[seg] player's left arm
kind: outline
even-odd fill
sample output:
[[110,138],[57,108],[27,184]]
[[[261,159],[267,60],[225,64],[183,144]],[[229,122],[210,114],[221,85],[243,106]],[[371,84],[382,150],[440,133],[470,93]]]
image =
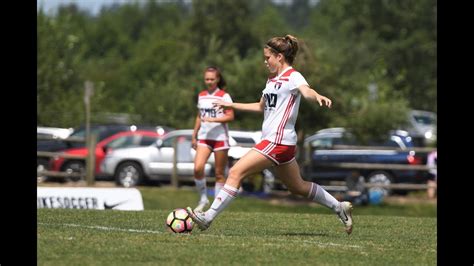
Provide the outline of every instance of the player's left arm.
[[330,108],[332,104],[332,101],[328,98],[318,93],[307,85],[302,85],[297,88],[305,99],[311,102],[319,103],[320,107],[324,105],[329,107]]

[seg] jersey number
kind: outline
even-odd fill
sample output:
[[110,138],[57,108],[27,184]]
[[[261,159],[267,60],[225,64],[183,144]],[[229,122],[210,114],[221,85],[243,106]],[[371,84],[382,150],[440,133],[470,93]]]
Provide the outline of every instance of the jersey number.
[[200,109],[201,115],[201,117],[211,117],[215,118],[217,115],[217,113],[215,109],[211,108],[202,108]]
[[270,107],[276,107],[277,99],[277,94],[271,93],[267,94],[264,94],[264,96],[266,100],[267,106]]

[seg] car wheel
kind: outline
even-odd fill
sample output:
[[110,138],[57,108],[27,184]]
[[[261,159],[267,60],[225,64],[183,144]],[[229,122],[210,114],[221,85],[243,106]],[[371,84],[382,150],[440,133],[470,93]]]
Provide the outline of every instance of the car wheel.
[[68,177],[66,177],[66,180],[75,182],[79,181],[84,180],[85,176],[86,170],[85,162],[79,161],[66,161],[61,168],[62,173],[63,172],[70,173],[79,173],[83,175],[79,177],[74,176]]
[[144,180],[144,176],[142,167],[137,163],[135,162],[124,162],[118,166],[115,172],[115,178],[117,185],[119,185],[125,187],[133,187],[140,183]]
[[[44,159],[40,158],[38,159],[37,160],[37,172],[39,172],[44,171],[48,169],[49,161],[48,159]],[[48,177],[43,174],[39,174],[41,175],[37,175],[37,183],[45,182],[48,181]]]
[[[391,175],[389,173],[382,171],[376,171],[378,172],[373,172],[368,175],[367,181],[369,184],[373,184],[390,185],[393,183],[393,179]],[[371,187],[368,189],[369,193],[372,191],[381,191],[385,197],[386,196],[392,194],[392,189],[388,188],[380,187]]]

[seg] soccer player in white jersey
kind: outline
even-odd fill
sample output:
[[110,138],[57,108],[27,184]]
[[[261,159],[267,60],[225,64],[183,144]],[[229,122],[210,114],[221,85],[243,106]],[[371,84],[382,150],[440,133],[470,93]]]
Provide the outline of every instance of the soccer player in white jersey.
[[347,234],[351,234],[353,226],[352,215],[352,204],[346,201],[340,202],[319,185],[302,179],[295,157],[297,138],[294,127],[296,122],[301,96],[310,102],[317,103],[321,106],[331,107],[332,101],[328,98],[317,93],[314,89],[310,88],[304,77],[297,71],[291,67],[298,49],[298,40],[289,34],[284,37],[275,37],[270,39],[264,47],[263,51],[266,65],[272,75],[267,81],[259,102],[253,103],[233,103],[222,101],[218,101],[213,104],[224,109],[235,109],[245,111],[264,112],[264,118],[262,129],[262,141],[239,160],[230,170],[225,184],[207,211],[194,211],[188,207],[187,211],[201,230],[207,229],[215,218],[222,212],[237,195],[242,180],[246,177],[274,165],[277,177],[284,183],[291,193],[307,197],[333,210],[344,225]]
[[199,93],[197,105],[198,111],[195,122],[194,131],[192,137],[192,147],[196,150],[196,154],[194,162],[194,178],[197,190],[200,195],[200,199],[195,210],[199,211],[203,209],[209,202],[207,195],[207,182],[204,173],[205,165],[209,158],[212,152],[214,152],[215,162],[215,195],[217,195],[225,182],[225,177],[224,173],[228,162],[229,136],[227,123],[234,119],[234,113],[232,109],[225,110],[217,108],[212,103],[218,100],[229,103],[233,103],[230,95],[224,90],[226,83],[220,70],[216,67],[208,67],[204,72],[204,82],[207,88]]

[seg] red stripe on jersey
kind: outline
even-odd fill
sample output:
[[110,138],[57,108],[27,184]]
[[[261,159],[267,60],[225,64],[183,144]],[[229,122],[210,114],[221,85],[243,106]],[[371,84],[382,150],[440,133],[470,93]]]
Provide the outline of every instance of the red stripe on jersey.
[[220,89],[213,95],[216,96],[223,97],[226,93],[224,90]]
[[291,73],[295,72],[296,70],[292,68],[288,70],[280,77],[287,77],[291,75]]
[[226,93],[223,89],[217,88],[216,89],[211,95],[207,89],[200,92],[199,95],[200,96],[216,96],[221,97],[225,95]]
[[[292,68],[286,71],[286,72],[282,74],[278,80],[289,81],[289,78],[285,78],[283,77],[287,77],[291,75],[291,73],[295,72],[296,70]],[[268,79],[267,80],[267,85],[270,82],[276,82],[277,80],[278,79],[270,78]]]
[[279,144],[278,143],[279,136],[283,134],[282,126],[285,124],[285,117],[290,107],[291,103],[291,97],[293,97],[293,95],[290,96],[290,101],[289,99],[288,104],[285,110],[281,120],[278,126],[277,131],[275,137],[275,143]]
[[284,114],[280,123],[278,127],[275,139],[275,143],[279,144],[283,137],[284,128],[288,119],[289,116],[296,97],[292,94],[291,93],[290,99],[286,108]]
[[296,96],[292,95],[292,98],[290,100],[290,106],[291,106],[289,110],[285,115],[284,120],[284,122],[281,133],[280,138],[278,140],[280,144],[283,138],[284,130],[284,129],[292,112],[293,112],[293,108],[296,101]]
[[200,92],[199,95],[199,96],[203,96],[208,95],[208,91],[206,90],[204,90]]
[[222,99],[222,97],[215,96],[211,95],[206,96],[208,95],[204,96],[199,96],[199,99],[214,99],[214,100],[218,99]]

